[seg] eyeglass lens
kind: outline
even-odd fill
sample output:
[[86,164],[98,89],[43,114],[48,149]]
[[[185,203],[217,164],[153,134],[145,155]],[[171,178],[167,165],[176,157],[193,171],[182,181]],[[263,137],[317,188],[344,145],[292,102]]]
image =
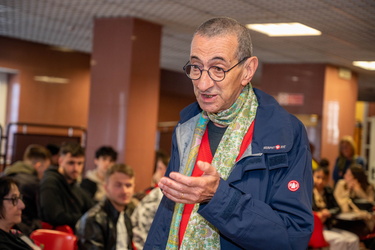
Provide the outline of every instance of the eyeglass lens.
[[202,74],[202,71],[207,71],[211,79],[215,81],[220,81],[224,79],[225,75],[225,73],[223,69],[219,67],[213,66],[208,69],[209,70],[204,70],[200,69],[197,65],[190,65],[190,64],[185,66],[185,72],[188,77],[193,80],[196,80],[200,78]]
[[13,206],[17,206],[20,199],[21,201],[23,197],[21,194],[19,197],[5,198],[2,199],[4,200],[8,200],[12,202]]

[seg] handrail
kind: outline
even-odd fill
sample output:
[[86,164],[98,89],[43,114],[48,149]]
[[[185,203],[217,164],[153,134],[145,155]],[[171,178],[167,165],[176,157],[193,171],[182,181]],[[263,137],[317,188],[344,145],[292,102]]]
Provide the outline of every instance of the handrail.
[[[5,151],[4,156],[3,154],[4,159],[3,166],[2,170],[4,170],[6,166],[6,164],[9,142],[11,127],[14,126],[25,126],[25,128],[30,127],[44,128],[63,129],[67,129],[68,136],[71,137],[73,136],[74,130],[77,130],[82,132],[81,141],[81,145],[85,147],[87,142],[87,132],[86,128],[78,126],[70,126],[58,125],[42,124],[32,123],[18,122],[14,122],[12,123],[8,123],[6,132]],[[24,131],[24,134],[27,134],[27,131]]]

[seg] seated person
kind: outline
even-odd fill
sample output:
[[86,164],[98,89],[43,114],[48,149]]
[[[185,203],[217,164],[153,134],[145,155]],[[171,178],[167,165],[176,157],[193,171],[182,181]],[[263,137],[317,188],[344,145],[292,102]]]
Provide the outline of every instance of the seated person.
[[335,188],[334,195],[342,211],[343,212],[347,212],[352,211],[356,209],[355,205],[353,205],[353,200],[358,199],[364,199],[370,203],[374,203],[374,188],[368,181],[367,176],[362,166],[354,163],[347,170],[344,175],[344,179],[341,180],[340,179]]
[[158,149],[155,153],[154,171],[152,176],[151,185],[144,190],[143,190],[139,192],[134,195],[135,199],[139,200],[140,201],[155,188],[158,187],[158,183],[159,181],[164,175],[169,162],[170,157],[163,151]]
[[22,200],[22,196],[19,191],[16,181],[11,178],[3,176],[4,177],[0,177],[0,248],[3,250],[33,250],[41,249],[33,243],[31,239],[24,235],[18,230],[12,229],[13,226],[21,222],[22,210],[26,207]]
[[67,225],[74,229],[76,223],[81,216],[90,208],[95,204],[93,202],[85,191],[81,189],[77,183],[77,180],[81,175],[84,166],[85,154],[84,149],[77,143],[66,143],[61,146],[59,155],[59,166],[58,168],[51,166],[46,170],[40,185],[40,199],[41,215],[42,221],[46,222],[54,226]]
[[20,192],[23,196],[23,201],[26,207],[22,214],[22,222],[16,225],[17,229],[28,235],[35,229],[41,228],[41,224],[39,212],[39,187],[40,181],[43,176],[44,172],[50,164],[50,153],[46,148],[40,145],[32,144],[25,149],[23,161],[18,161],[5,169],[4,174],[16,180],[19,185]]
[[76,226],[76,234],[78,238],[78,245],[80,250],[91,249],[133,249],[132,244],[132,227],[131,222],[125,211],[127,206],[131,201],[134,191],[134,185],[135,181],[133,169],[124,164],[115,164],[108,169],[106,173],[104,186],[106,194],[105,199],[97,204],[81,217]]
[[160,178],[164,176],[169,162],[169,158],[166,154],[161,151],[156,151],[156,157],[154,173],[152,183],[152,187],[148,193],[140,202],[135,209],[131,217],[132,222],[133,226],[133,241],[136,249],[143,249],[147,236],[157,209],[161,200],[163,195],[158,185]]
[[87,191],[96,202],[103,200],[105,196],[104,184],[105,174],[108,168],[116,162],[117,158],[117,153],[112,147],[108,146],[101,146],[95,153],[95,160],[94,158],[95,169],[89,170],[86,173],[86,178],[83,179],[81,183],[81,188]]
[[330,245],[330,250],[347,250],[351,249],[355,250],[359,249],[359,240],[358,236],[350,232],[340,229],[334,227],[333,218],[336,215],[341,211],[334,197],[332,188],[328,187],[329,172],[328,168],[322,167],[318,167],[313,173],[314,184],[313,195],[313,210],[318,216],[324,224],[325,226],[323,233],[325,239]]
[[337,184],[334,191],[334,195],[343,213],[351,212],[355,214],[356,220],[353,219],[349,221],[339,220],[339,222],[336,226],[350,231],[360,236],[366,235],[369,233],[373,232],[374,226],[374,220],[371,214],[364,210],[360,210],[360,209],[355,203],[356,199],[360,199],[367,202],[371,204],[374,202],[374,190],[373,186],[369,183],[366,175],[364,171],[362,166],[354,163],[347,170],[344,175],[344,179],[340,180]]

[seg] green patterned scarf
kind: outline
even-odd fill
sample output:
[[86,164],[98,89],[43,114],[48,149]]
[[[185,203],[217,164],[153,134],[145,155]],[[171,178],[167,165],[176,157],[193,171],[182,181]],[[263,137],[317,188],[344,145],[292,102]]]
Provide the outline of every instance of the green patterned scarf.
[[[242,90],[242,92],[234,104],[228,109],[215,114],[203,111],[200,116],[195,128],[191,147],[187,162],[183,172],[184,175],[191,176],[196,160],[204,131],[209,120],[215,123],[228,126],[225,132],[211,163],[217,170],[221,177],[226,181],[235,163],[237,157],[240,151],[242,141],[255,117],[258,104],[257,100],[250,83]],[[179,249],[220,249],[220,239],[218,231],[214,226],[197,213],[200,204],[195,204],[186,229],[183,240]],[[166,249],[178,249],[179,243],[179,231],[181,219],[184,207],[183,203],[176,203],[170,229],[167,245]]]

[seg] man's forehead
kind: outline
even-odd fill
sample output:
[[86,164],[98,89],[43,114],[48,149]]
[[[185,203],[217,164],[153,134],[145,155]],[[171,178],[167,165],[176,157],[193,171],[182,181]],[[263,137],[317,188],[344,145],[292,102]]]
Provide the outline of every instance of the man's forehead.
[[72,156],[72,154],[70,153],[68,153],[62,156],[70,160],[78,161],[82,161],[86,158],[83,156]]
[[202,59],[201,56],[208,56],[207,60],[222,60],[224,61],[229,60],[236,56],[238,47],[237,37],[233,35],[229,34],[230,35],[215,36],[209,37],[207,36],[195,35],[193,39],[191,44],[190,55],[190,59]]
[[120,181],[124,183],[134,182],[135,181],[135,177],[134,176],[130,177],[130,176],[124,173],[120,172],[116,172],[111,175],[110,175],[108,179],[110,180],[108,181]]

